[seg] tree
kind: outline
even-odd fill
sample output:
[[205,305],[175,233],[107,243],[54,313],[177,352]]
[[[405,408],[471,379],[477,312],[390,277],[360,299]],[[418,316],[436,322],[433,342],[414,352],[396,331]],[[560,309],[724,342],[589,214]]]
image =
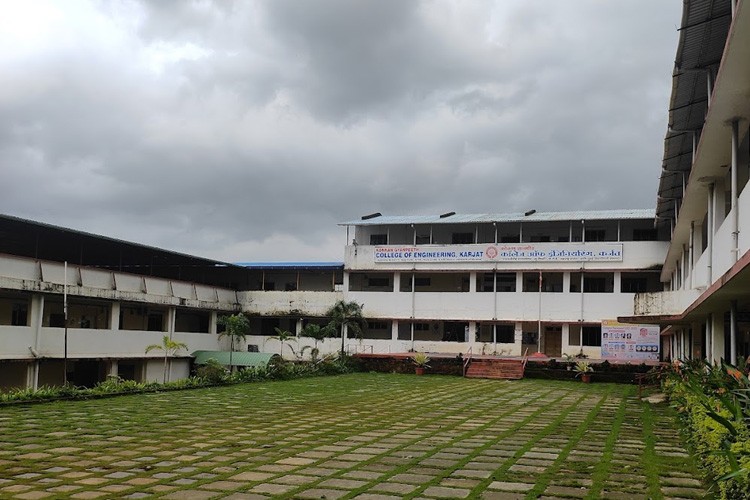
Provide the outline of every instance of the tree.
[[[274,329],[278,335],[269,337],[270,339],[274,339],[280,341],[280,354],[283,360],[283,348],[286,343],[290,341],[297,341],[296,336],[289,331],[285,330],[275,327]],[[294,350],[290,345],[290,349],[295,357],[297,356]]]
[[317,362],[318,356],[320,352],[318,346],[319,342],[324,340],[324,339],[336,335],[330,324],[323,326],[313,323],[307,323],[302,330],[301,336],[311,338],[314,340],[314,347],[307,346],[303,348],[301,354],[304,354],[304,349],[311,348],[311,359],[313,363]]
[[153,344],[146,347],[145,352],[146,354],[153,350],[162,350],[164,353],[164,374],[163,383],[168,382],[168,372],[169,358],[175,355],[181,349],[187,350],[188,346],[184,343],[172,340],[168,335],[164,335],[162,344]]
[[230,374],[233,370],[233,353],[236,340],[240,341],[244,341],[246,336],[250,330],[250,325],[249,321],[245,315],[241,313],[237,313],[229,316],[223,316],[218,319],[218,324],[224,326],[225,330],[219,334],[219,339],[225,337],[229,337],[230,341],[230,358],[229,362]]
[[341,355],[345,355],[345,337],[347,331],[351,331],[355,336],[359,337],[362,333],[362,329],[366,326],[366,322],[362,314],[362,310],[364,306],[353,301],[349,302],[339,300],[328,310],[327,314],[331,319],[330,325],[338,331],[341,337]]

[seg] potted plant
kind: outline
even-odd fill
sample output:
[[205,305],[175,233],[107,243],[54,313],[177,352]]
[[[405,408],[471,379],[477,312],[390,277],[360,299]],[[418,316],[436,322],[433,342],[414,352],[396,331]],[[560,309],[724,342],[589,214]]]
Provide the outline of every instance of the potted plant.
[[413,355],[412,359],[415,365],[416,365],[415,372],[418,375],[423,375],[425,368],[429,368],[429,364],[430,359],[425,353],[421,352],[417,352]]
[[573,369],[576,373],[576,377],[580,376],[584,383],[591,383],[591,373],[593,372],[593,368],[588,362],[584,361],[578,361],[575,365]]
[[571,371],[575,362],[575,357],[572,355],[565,353],[567,354],[563,354],[563,363],[565,364],[567,371]]

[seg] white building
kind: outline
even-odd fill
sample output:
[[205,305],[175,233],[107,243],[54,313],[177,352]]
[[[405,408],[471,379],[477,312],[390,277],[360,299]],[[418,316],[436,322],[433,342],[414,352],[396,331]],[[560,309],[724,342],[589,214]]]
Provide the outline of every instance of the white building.
[[601,358],[601,321],[631,314],[635,293],[662,290],[658,275],[667,249],[667,231],[655,229],[653,210],[614,210],[610,211],[500,214],[445,214],[438,216],[392,217],[375,214],[342,224],[348,229],[343,282],[345,300],[363,304],[369,326],[361,341],[351,344],[354,351],[378,353],[417,351],[484,354],[520,355],[539,351],[553,357],[582,352],[592,358]]
[[748,119],[750,115],[750,6],[747,1],[724,1],[690,0],[685,3],[673,79],[673,86],[657,207],[657,216],[661,225],[671,228],[671,240],[662,269],[661,280],[669,284],[666,292],[640,294],[636,297],[635,316],[623,320],[642,322],[658,322],[665,326],[665,354],[673,358],[703,358],[716,362],[722,359],[735,361],[750,354],[750,190],[746,190],[750,169],[750,142],[748,136]]

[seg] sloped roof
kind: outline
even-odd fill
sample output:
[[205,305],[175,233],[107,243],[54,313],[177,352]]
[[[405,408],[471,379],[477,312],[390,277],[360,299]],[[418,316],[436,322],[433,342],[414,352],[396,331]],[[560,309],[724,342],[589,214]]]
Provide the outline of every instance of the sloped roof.
[[363,220],[355,220],[339,223],[343,226],[390,225],[425,224],[487,223],[498,222],[539,222],[597,220],[654,219],[656,212],[652,209],[626,209],[622,210],[573,211],[559,212],[536,212],[527,216],[522,212],[509,213],[463,214],[455,214],[444,217],[437,215],[391,216],[379,216]]

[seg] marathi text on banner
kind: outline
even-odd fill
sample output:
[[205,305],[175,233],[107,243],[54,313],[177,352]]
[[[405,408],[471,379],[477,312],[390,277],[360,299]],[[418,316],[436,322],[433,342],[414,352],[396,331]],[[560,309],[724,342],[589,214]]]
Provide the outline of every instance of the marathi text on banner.
[[582,262],[623,261],[623,249],[621,243],[548,243],[534,244],[520,243],[518,244],[457,245],[438,246],[434,245],[418,246],[376,246],[374,250],[374,262],[381,263],[479,262]]

